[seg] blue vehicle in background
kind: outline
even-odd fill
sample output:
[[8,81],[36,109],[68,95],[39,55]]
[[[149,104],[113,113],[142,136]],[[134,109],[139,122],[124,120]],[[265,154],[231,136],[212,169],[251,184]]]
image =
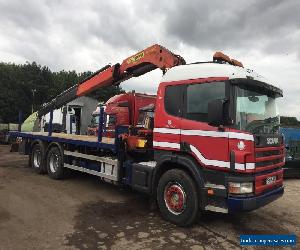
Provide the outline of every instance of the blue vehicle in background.
[[287,177],[300,177],[300,126],[292,127],[293,126],[289,127],[282,126],[281,128],[280,126],[280,131],[284,138],[285,146],[286,149],[285,156],[286,163],[284,167],[284,176]]

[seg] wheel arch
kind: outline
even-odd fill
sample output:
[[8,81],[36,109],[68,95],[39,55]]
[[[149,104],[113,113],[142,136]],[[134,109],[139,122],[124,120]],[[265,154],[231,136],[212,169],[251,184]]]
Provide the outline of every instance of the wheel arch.
[[49,152],[51,148],[56,147],[60,150],[62,156],[63,158],[63,151],[64,153],[63,147],[60,143],[56,142],[51,142],[47,147],[45,155],[48,155],[48,151]]
[[46,142],[39,139],[34,139],[36,140],[31,141],[30,146],[30,153],[31,153],[33,146],[37,144],[40,144],[41,146],[45,151],[43,152],[45,152],[47,147],[47,143]]
[[156,198],[156,189],[160,178],[163,174],[169,170],[174,169],[180,169],[185,171],[195,182],[196,186],[199,191],[199,193],[203,198],[202,194],[204,186],[204,177],[203,172],[201,168],[193,158],[189,155],[185,155],[164,154],[164,155],[160,157],[158,161],[153,174],[152,185],[152,196],[153,194]]

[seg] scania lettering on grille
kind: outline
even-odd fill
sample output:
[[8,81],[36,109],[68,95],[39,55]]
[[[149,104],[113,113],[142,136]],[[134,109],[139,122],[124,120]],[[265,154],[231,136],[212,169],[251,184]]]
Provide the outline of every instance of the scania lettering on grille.
[[277,138],[267,138],[267,143],[268,145],[277,144],[279,143],[279,139]]

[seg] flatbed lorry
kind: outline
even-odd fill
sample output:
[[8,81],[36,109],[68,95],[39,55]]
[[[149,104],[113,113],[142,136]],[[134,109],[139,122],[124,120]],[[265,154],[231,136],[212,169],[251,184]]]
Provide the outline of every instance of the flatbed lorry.
[[[118,185],[122,185],[147,194],[156,202],[163,217],[180,226],[191,225],[205,210],[223,213],[233,213],[252,210],[265,205],[279,198],[284,192],[283,182],[284,148],[282,136],[278,132],[279,118],[275,100],[282,95],[282,90],[274,86],[267,80],[253,71],[244,68],[241,63],[219,52],[215,53],[212,61],[187,64],[183,58],[158,45],[154,45],[124,60],[121,64],[107,65],[89,78],[66,91],[41,109],[40,114],[51,111],[77,97],[84,95],[97,88],[119,84],[123,81],[146,73],[157,68],[163,70],[163,76],[158,88],[155,104],[145,109],[147,115],[142,124],[115,124],[113,135],[105,134],[105,113],[102,105],[99,109],[99,127],[97,136],[69,135],[51,132],[51,118],[48,133],[29,133],[15,132],[10,135],[21,140],[20,152],[29,155],[31,166],[40,174],[47,173],[53,179],[62,179],[67,169],[71,169],[95,175],[105,181]],[[127,110],[128,118],[133,111],[127,101],[119,103],[119,107]]]

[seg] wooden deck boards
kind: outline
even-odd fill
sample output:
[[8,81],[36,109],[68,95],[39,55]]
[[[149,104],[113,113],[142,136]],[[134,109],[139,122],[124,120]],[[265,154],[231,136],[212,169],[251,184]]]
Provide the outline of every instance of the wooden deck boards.
[[[60,133],[52,133],[52,137],[61,138],[72,140],[76,140],[92,142],[97,142],[98,140],[99,139],[95,136],[83,135],[70,134]],[[114,138],[103,137],[101,142],[104,143],[110,144],[114,144],[115,140]],[[26,133],[34,135],[48,136],[48,132],[24,132]]]

